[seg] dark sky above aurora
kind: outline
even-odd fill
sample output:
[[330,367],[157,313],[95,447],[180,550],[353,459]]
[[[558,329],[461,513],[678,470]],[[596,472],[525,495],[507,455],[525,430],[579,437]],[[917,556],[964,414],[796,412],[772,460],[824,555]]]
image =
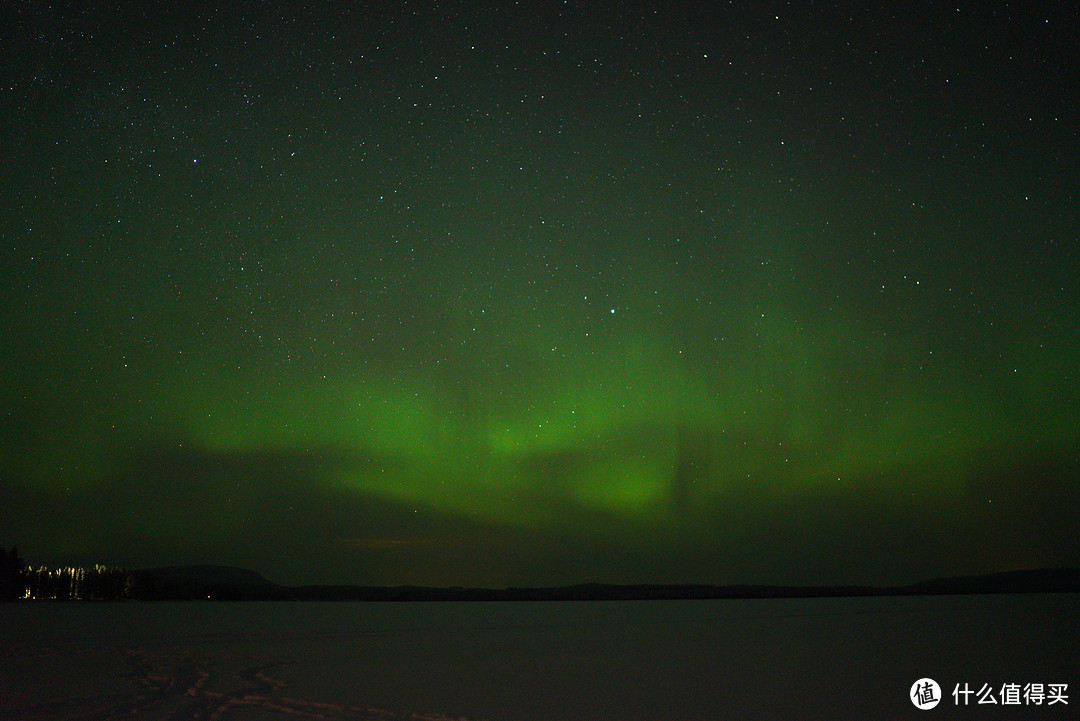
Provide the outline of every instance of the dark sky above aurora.
[[0,285],[0,543],[39,563],[101,562],[132,567],[200,562],[245,566],[283,583],[526,585],[601,582],[891,583],[939,575],[1080,564],[1078,263],[1077,10],[1069,4],[1024,3],[1010,10],[904,1],[845,10],[826,3],[385,3],[293,4],[7,3],[2,11]]

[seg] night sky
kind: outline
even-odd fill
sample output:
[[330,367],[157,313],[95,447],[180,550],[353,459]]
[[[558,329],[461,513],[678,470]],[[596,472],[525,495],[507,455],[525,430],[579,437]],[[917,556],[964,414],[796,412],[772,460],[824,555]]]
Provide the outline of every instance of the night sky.
[[244,566],[279,582],[509,586],[581,583],[899,583],[937,576],[1080,564],[1080,118],[1077,10],[1072,3],[903,3],[873,3],[319,3],[5,3],[0,13],[0,328],[0,543],[36,563],[105,563],[133,568],[198,562]]

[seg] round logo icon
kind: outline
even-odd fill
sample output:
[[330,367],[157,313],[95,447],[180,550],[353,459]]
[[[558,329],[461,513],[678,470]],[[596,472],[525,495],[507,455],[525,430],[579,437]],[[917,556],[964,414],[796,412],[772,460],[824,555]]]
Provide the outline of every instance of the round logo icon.
[[941,699],[941,689],[937,682],[929,678],[921,678],[912,685],[909,697],[917,708],[924,710],[932,709],[938,705]]

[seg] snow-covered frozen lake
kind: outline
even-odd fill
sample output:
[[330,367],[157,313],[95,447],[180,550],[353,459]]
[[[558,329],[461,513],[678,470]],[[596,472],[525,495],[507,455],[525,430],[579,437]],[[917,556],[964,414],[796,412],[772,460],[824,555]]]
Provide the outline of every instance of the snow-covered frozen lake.
[[[670,721],[738,719],[1078,718],[1080,703],[1080,594],[830,599],[511,603],[17,603],[0,606],[0,719],[214,719],[246,721],[277,719],[467,719],[471,721]],[[1068,703],[1002,705],[1002,688],[1009,684],[1067,684]],[[908,698],[913,683],[926,676],[939,682],[943,698],[936,709],[921,711]],[[986,683],[998,705],[979,704],[974,692],[965,708],[951,694],[958,684],[976,692]]]

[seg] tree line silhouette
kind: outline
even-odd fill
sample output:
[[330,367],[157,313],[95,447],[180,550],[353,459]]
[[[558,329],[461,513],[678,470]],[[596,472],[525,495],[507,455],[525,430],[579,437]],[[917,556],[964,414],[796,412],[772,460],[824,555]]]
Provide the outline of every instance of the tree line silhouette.
[[8,551],[0,546],[0,601],[35,600],[90,601],[143,600],[279,600],[291,597],[287,589],[267,581],[256,574],[235,569],[223,569],[215,567],[184,567],[137,570],[133,571],[107,565],[50,567],[29,565],[19,556],[17,546]]
[[0,546],[0,600],[13,600],[19,597],[22,589],[22,573],[25,564],[19,556],[17,547],[13,547],[9,553]]
[[941,578],[903,586],[883,587],[857,586],[650,585],[585,584],[572,586],[531,588],[393,587],[323,585],[290,587],[274,584],[253,571],[221,566],[183,566],[132,571],[106,566],[48,568],[27,566],[14,547],[10,552],[0,548],[0,600],[86,600],[90,601],[131,600],[150,601],[195,600],[262,601],[278,600],[339,601],[432,601],[443,602],[468,601],[647,600],[822,597],[841,596],[920,595],[1007,593],[1080,593],[1080,569],[1032,569],[963,577]]
[[117,600],[131,598],[135,589],[134,576],[123,569],[96,564],[88,567],[74,566],[55,568],[28,566],[19,555],[15,546],[9,552],[0,547],[0,600],[10,601],[18,599],[49,600]]

